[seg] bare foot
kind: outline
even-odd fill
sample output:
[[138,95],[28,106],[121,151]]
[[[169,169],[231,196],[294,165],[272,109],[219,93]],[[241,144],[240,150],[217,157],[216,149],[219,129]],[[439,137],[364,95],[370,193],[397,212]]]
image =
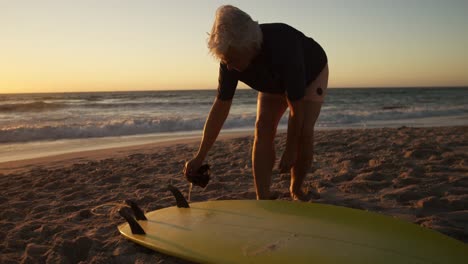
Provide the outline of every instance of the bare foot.
[[320,198],[320,194],[312,190],[307,190],[305,193],[304,190],[301,189],[297,191],[290,190],[290,194],[292,199],[295,201],[303,201],[305,202],[310,201],[314,199],[318,199]]
[[258,193],[257,196],[257,200],[275,200],[279,198],[280,197],[280,193],[276,191],[272,191],[274,192],[269,192],[269,194],[264,197],[266,198],[259,198]]
[[280,193],[276,191],[274,191],[270,193],[269,198],[271,200],[275,200],[279,198],[280,197]]

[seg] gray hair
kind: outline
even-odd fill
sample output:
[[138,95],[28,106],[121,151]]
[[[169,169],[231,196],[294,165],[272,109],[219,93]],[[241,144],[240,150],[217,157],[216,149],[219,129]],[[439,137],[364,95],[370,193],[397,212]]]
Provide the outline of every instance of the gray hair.
[[237,49],[249,48],[260,49],[262,42],[262,31],[257,21],[253,21],[251,17],[246,13],[238,8],[230,5],[223,5],[217,9],[214,23],[208,39],[208,47],[211,54],[218,58],[222,55],[225,55],[229,47]]

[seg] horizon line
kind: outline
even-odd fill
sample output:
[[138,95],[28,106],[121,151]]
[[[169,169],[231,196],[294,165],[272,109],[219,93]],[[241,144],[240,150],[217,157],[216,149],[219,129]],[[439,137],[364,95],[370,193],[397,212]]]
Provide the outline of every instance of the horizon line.
[[[160,92],[183,91],[209,91],[216,90],[216,88],[204,88],[202,89],[164,89],[158,90],[154,89],[140,90],[112,90],[84,91],[79,91],[45,92],[24,92],[4,93],[0,93],[0,95],[25,94],[49,94],[72,93],[110,93],[114,92],[117,93],[140,92]],[[444,88],[468,88],[468,85],[458,85],[456,86],[365,86],[359,87],[361,86],[351,87],[328,87],[328,89],[391,89],[406,88],[410,89],[427,88],[431,89]],[[247,87],[239,87],[236,89],[245,90],[254,89]]]

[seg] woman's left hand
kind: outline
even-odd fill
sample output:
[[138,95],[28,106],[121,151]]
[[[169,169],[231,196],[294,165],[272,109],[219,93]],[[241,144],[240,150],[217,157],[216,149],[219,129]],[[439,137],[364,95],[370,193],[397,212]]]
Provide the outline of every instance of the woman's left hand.
[[280,161],[279,166],[280,173],[288,173],[295,164],[297,159],[297,151],[289,148],[285,148],[287,149],[284,151]]

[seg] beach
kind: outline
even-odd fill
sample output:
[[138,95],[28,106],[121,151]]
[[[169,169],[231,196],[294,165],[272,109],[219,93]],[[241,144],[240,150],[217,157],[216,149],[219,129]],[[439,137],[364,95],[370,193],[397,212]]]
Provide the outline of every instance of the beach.
[[[0,163],[0,237],[4,238],[0,243],[1,263],[103,263],[187,263],[181,260],[147,249],[125,239],[118,233],[117,226],[125,222],[117,213],[118,207],[109,203],[121,203],[128,198],[136,201],[146,212],[175,205],[174,197],[166,189],[168,184],[174,185],[187,195],[188,184],[182,174],[184,162],[195,154],[199,144],[199,137],[114,149],[97,150],[12,162]],[[312,193],[310,202],[337,205],[385,214],[435,230],[463,242],[468,243],[468,126],[414,128],[402,126],[398,128],[384,128],[317,130],[315,136],[314,162],[303,186]],[[256,199],[252,175],[251,154],[253,140],[252,133],[246,132],[218,139],[205,161],[211,165],[212,178],[205,190],[195,186],[191,195],[191,202],[233,199]],[[289,200],[289,174],[280,174],[274,170],[271,189],[280,195],[278,199]],[[281,156],[287,136],[283,133],[276,137],[277,161]]]

